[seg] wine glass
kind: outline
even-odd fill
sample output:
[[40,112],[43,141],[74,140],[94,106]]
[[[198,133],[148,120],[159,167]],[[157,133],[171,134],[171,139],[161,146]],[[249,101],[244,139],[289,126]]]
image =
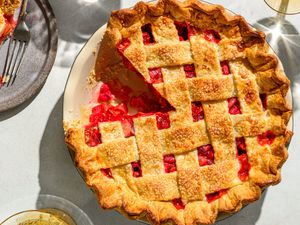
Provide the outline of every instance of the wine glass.
[[270,7],[276,11],[283,14],[290,14],[288,15],[296,14],[300,12],[300,1],[298,0],[265,0],[265,1],[269,7]]

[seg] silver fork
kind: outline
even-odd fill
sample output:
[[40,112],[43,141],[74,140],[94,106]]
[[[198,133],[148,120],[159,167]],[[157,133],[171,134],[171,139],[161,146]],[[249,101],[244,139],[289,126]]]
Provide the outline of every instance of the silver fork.
[[28,44],[30,40],[30,32],[25,22],[26,14],[27,16],[26,9],[28,1],[29,0],[23,0],[22,3],[18,20],[18,23],[13,33],[10,38],[3,72],[2,82],[6,84],[7,87],[13,84],[16,78],[21,64],[23,59],[24,54],[27,48]]

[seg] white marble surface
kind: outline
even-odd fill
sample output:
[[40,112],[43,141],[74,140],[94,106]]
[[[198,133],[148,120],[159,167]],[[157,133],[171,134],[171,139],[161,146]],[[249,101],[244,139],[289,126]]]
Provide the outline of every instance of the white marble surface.
[[[122,1],[104,0],[95,0],[96,4],[91,8],[87,2],[93,1],[73,0],[49,0],[57,16],[60,36],[58,53],[55,64],[44,87],[34,98],[15,109],[0,114],[0,169],[2,173],[0,177],[0,209],[5,210],[7,206],[23,197],[40,194],[50,194],[60,196],[71,201],[87,213],[95,225],[132,224],[139,224],[138,222],[128,220],[114,211],[105,211],[100,209],[91,191],[87,188],[73,165],[68,152],[64,144],[62,124],[62,111],[63,91],[71,65],[76,55],[82,46],[84,41],[96,27],[100,27],[106,20],[111,8],[127,7],[135,4],[135,0]],[[300,152],[297,152],[297,148],[300,143],[300,129],[297,125],[300,119],[300,66],[299,62],[300,48],[299,35],[288,35],[290,41],[281,41],[278,46],[273,42],[274,49],[280,53],[279,55],[292,82],[293,87],[295,114],[294,112],[295,133],[289,149],[289,158],[282,170],[282,181],[279,185],[269,188],[263,195],[260,201],[250,205],[237,214],[228,219],[218,223],[220,225],[230,225],[237,224],[250,225],[254,224],[261,225],[280,225],[284,224],[295,225],[300,224],[300,198],[298,194],[298,189],[300,185],[299,174],[299,168]],[[242,14],[252,25],[264,18],[275,16],[275,12],[267,7],[263,0],[238,0],[234,1],[228,0],[213,0],[209,2],[222,4],[237,13]],[[296,29],[300,31],[300,15],[285,17]],[[4,213],[0,211],[0,222]]]

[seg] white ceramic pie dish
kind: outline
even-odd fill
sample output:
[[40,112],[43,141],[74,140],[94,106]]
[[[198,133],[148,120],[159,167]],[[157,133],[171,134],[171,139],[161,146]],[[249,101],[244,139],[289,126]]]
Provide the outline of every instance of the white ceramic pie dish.
[[[88,80],[90,73],[93,69],[97,56],[98,49],[106,28],[106,24],[105,24],[93,34],[91,38],[87,42],[82,49],[76,58],[71,69],[66,85],[64,94],[63,111],[63,118],[64,122],[73,121],[71,120],[79,119],[81,115],[81,107],[87,104],[92,96],[93,88]],[[286,97],[288,102],[292,105],[293,101],[291,91],[290,89]],[[232,214],[222,214],[218,216],[218,220],[222,220],[230,216]],[[293,130],[293,115],[289,122],[288,127],[291,130]],[[72,156],[74,152],[70,152]],[[80,171],[79,172],[83,178]]]

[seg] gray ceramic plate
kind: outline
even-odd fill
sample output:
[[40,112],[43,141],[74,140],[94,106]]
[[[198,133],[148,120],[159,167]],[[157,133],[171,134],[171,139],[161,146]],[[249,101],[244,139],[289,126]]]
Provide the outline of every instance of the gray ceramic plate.
[[[31,31],[31,39],[27,49],[17,77],[13,85],[9,87],[2,86],[0,90],[0,112],[7,110],[21,104],[32,96],[41,89],[45,82],[47,77],[50,72],[54,62],[57,50],[58,35],[55,17],[51,8],[47,0],[31,0],[29,3],[27,8],[28,14],[26,18],[26,23]],[[0,50],[0,75],[3,70],[7,47],[8,47],[8,41],[6,41]]]

